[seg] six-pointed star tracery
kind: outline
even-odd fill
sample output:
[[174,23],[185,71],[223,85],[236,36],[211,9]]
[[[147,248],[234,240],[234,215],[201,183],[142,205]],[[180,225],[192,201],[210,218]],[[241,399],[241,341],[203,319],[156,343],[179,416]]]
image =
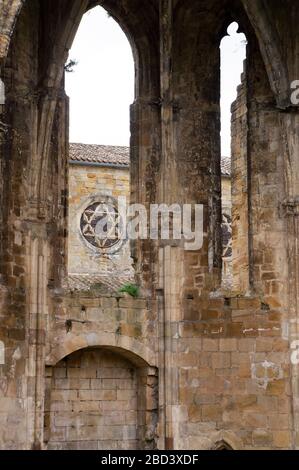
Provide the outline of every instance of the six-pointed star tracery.
[[223,213],[222,218],[222,234],[223,258],[231,258],[232,254],[232,220],[230,215]]
[[121,231],[121,218],[116,208],[112,203],[100,201],[102,202],[97,202],[87,207],[81,217],[81,232],[84,237],[90,244],[99,249],[105,249],[110,248],[117,244],[120,239]]

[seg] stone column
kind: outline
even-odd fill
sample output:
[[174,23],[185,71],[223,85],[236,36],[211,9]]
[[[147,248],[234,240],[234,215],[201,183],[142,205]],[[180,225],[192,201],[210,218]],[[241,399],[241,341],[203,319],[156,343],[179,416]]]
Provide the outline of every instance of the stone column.
[[232,290],[240,295],[248,293],[250,284],[249,279],[250,275],[249,258],[249,219],[248,208],[249,196],[248,173],[248,112],[247,108],[248,88],[246,66],[245,60],[242,78],[242,82],[238,88],[238,93],[237,98],[232,105],[232,124],[231,128],[232,136],[232,143],[231,147],[232,153],[232,168],[231,172],[232,190],[232,265],[233,282]]
[[289,299],[289,323],[288,323],[290,347],[291,369],[291,384],[293,407],[292,425],[293,437],[293,448],[299,450],[299,361],[299,356],[298,352],[299,346],[299,195],[296,199],[285,203],[284,207],[285,215],[287,219],[288,235],[288,248],[289,270],[289,283],[288,287]]
[[27,413],[27,425],[28,441],[33,449],[41,449],[43,445],[44,395],[45,353],[45,343],[46,327],[45,320],[48,313],[47,295],[48,273],[48,263],[49,251],[47,240],[47,234],[43,224],[32,223],[27,238],[28,269],[29,283],[28,342],[28,354],[27,377],[29,387],[27,391],[28,402]]
[[[130,145],[131,193],[131,204],[141,204],[145,206],[149,216],[150,210],[150,204],[155,203],[157,196],[157,187],[159,179],[160,167],[160,100],[158,96],[150,94],[146,94],[137,98],[131,106],[131,141]],[[131,243],[131,254],[133,258],[137,281],[148,294],[152,295],[154,286],[156,282],[156,276],[155,263],[157,259],[157,251],[154,243],[148,238],[145,240],[137,240]]]
[[158,376],[156,368],[144,367],[137,369],[138,391],[138,438],[140,449],[147,450],[153,450],[157,448],[157,431],[158,409]]
[[[56,104],[56,110],[51,128],[51,150],[50,154],[51,159],[40,176],[41,178],[38,205],[35,198],[29,199],[28,210],[30,217],[26,224],[27,233],[26,240],[27,248],[29,297],[28,302],[28,383],[32,385],[28,389],[28,440],[35,449],[43,448],[45,385],[45,365],[46,349],[50,347],[49,341],[52,336],[47,335],[55,321],[55,301],[51,297],[51,291],[59,289],[66,271],[66,245],[65,241],[67,222],[66,215],[67,199],[68,139],[68,100],[67,96],[61,96]],[[35,172],[34,163],[31,162],[31,171]]]
[[[172,338],[180,316],[180,300],[182,277],[182,270],[179,274],[176,258],[180,253],[180,248],[175,246],[165,246],[160,242],[159,256],[160,266],[159,286],[165,301],[160,303],[161,307],[159,314],[163,317],[159,321],[163,323],[163,336],[160,341],[160,350],[164,352],[160,358],[164,361],[159,366],[161,387],[164,392],[164,405],[160,412],[160,426],[163,430],[164,442],[160,442],[160,448],[171,449],[175,448],[175,408],[178,404],[178,370],[174,363],[174,354]],[[159,202],[166,204],[178,203],[177,197],[178,185],[175,160],[175,138],[173,124],[173,106],[172,57],[173,23],[173,0],[160,0],[160,43],[161,65],[161,99],[162,103],[161,112],[162,143],[161,160],[161,182],[159,190]]]
[[[23,14],[17,26],[16,34],[12,41],[11,50],[3,69],[3,77],[6,88],[6,100],[3,118],[6,129],[1,150],[1,165],[4,173],[2,198],[3,220],[1,259],[1,272],[6,291],[1,308],[1,327],[0,338],[5,343],[5,364],[0,372],[2,394],[0,408],[1,418],[4,418],[5,425],[1,426],[0,437],[0,446],[9,449],[29,449],[32,444],[28,423],[33,415],[27,416],[32,410],[34,383],[30,378],[29,365],[29,343],[34,341],[29,326],[29,305],[30,288],[28,282],[28,233],[26,204],[28,195],[28,183],[30,179],[28,168],[34,141],[34,119],[37,105],[35,97],[36,64],[35,47],[31,41],[31,37],[37,37],[38,24],[36,14],[36,5],[29,3],[27,9],[27,15]],[[27,35],[23,33],[30,28]]]
[[288,306],[288,317],[286,320],[284,328],[284,334],[289,337],[290,351],[290,383],[292,394],[292,445],[294,449],[299,449],[299,356],[298,352],[299,348],[299,162],[298,158],[299,152],[299,111],[294,109],[292,112],[282,114],[280,120],[283,138],[284,156],[284,173],[286,189],[286,198],[281,205],[281,214],[286,223],[287,233],[287,252],[288,274],[287,282]]
[[221,187],[220,164],[220,59],[219,46],[208,30],[209,26],[203,22],[201,30],[198,22],[201,17],[193,19],[192,13],[186,14],[178,8],[174,16],[174,3],[170,0],[160,2],[161,81],[162,151],[161,178],[159,201],[167,205],[178,204],[191,204],[193,209],[195,204],[202,204],[204,208],[203,247],[194,251],[187,250],[183,239],[160,244],[159,262],[160,266],[160,346],[165,352],[161,356],[160,373],[163,378],[164,396],[165,403],[164,408],[165,417],[160,421],[165,430],[165,447],[179,449],[182,441],[183,426],[187,419],[187,405],[180,390],[184,366],[194,351],[182,355],[183,341],[180,336],[184,325],[192,323],[196,335],[198,321],[204,319],[205,312],[208,308],[209,295],[221,286]]
[[249,198],[249,242],[250,282],[252,291],[261,296],[266,308],[279,308],[286,303],[285,283],[287,279],[286,265],[284,261],[286,257],[285,230],[285,223],[280,217],[279,207],[284,198],[285,191],[284,182],[281,176],[284,172],[284,158],[281,151],[281,128],[279,123],[280,115],[268,82],[265,68],[258,47],[253,37],[251,39],[251,45],[247,61],[248,97],[247,101],[248,115],[248,176]]

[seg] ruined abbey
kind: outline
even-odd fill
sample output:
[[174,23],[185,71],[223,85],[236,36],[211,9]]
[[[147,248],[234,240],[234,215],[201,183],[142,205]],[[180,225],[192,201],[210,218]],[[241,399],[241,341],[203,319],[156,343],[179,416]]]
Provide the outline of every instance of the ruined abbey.
[[[212,450],[299,449],[299,12],[299,0],[0,0],[0,415],[0,449],[40,450],[79,449],[161,449]],[[131,138],[129,156],[119,155],[105,163],[100,176],[94,168],[77,166],[81,155],[70,156],[69,129],[69,99],[65,91],[65,64],[83,14],[99,4],[119,23],[131,45],[135,63],[135,99],[131,106]],[[154,204],[203,205],[203,244],[199,250],[186,249],[185,241],[143,238],[132,240],[115,255],[115,243],[109,236],[98,249],[95,225],[104,196],[109,208],[115,195],[129,191],[125,167],[130,171],[130,201],[148,208]],[[233,20],[247,37],[247,58],[238,95],[232,107],[231,199],[229,205],[232,235],[226,259],[223,253],[223,174],[220,145],[220,43]],[[121,292],[120,287],[127,282],[136,292]],[[99,188],[101,180],[112,188]],[[97,271],[98,262],[106,275]],[[82,183],[82,171],[89,185]]]

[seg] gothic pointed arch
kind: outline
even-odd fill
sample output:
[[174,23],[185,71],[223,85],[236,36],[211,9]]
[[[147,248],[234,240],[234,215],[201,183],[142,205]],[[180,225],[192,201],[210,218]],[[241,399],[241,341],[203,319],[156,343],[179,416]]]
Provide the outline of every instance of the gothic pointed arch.
[[12,36],[16,20],[20,11],[22,7],[26,0],[13,0],[15,1],[7,0],[1,0],[0,27],[0,66],[2,60],[6,57],[8,50],[10,42],[11,36]]
[[276,99],[277,107],[284,109],[290,106],[290,83],[287,65],[286,61],[283,56],[281,40],[263,0],[242,0],[246,12],[257,37],[262,55],[268,75],[271,87]]

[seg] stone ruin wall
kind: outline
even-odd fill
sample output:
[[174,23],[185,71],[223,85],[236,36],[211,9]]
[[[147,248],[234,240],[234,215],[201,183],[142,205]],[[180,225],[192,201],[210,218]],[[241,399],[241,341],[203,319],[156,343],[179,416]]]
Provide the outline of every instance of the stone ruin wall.
[[[0,339],[5,347],[5,364],[0,365],[0,447],[4,449],[84,446],[84,441],[101,449],[104,444],[99,436],[93,442],[85,427],[100,427],[105,420],[109,393],[116,394],[116,407],[127,407],[139,417],[135,435],[117,420],[115,434],[110,430],[112,448],[121,440],[124,447],[138,441],[138,447],[210,449],[224,443],[236,449],[298,449],[298,367],[290,362],[291,343],[298,333],[298,148],[298,109],[289,103],[288,80],[298,78],[298,12],[292,2],[265,3],[268,14],[256,2],[240,1],[180,3],[175,10],[172,0],[159,2],[159,12],[149,1],[146,15],[141,16],[137,1],[116,2],[105,0],[102,5],[125,25],[144,60],[138,62],[136,100],[131,108],[132,198],[141,203],[160,202],[202,202],[205,206],[205,241],[201,252],[185,252],[180,245],[166,246],[145,241],[132,247],[137,280],[142,289],[140,299],[129,299],[98,291],[72,292],[62,288],[66,273],[68,126],[68,102],[60,82],[65,54],[89,1],[47,1],[27,0],[15,22],[14,15],[20,2],[4,2],[4,18],[0,11],[1,38],[1,76],[6,88],[6,102],[0,118],[8,127],[8,134],[1,132],[2,190],[1,315]],[[228,7],[243,25],[249,42],[247,69],[247,117],[240,111],[240,126],[247,121],[247,184],[244,194],[236,194],[237,203],[248,194],[248,274],[240,291],[221,294],[221,234],[219,90],[219,46]],[[94,397],[92,380],[104,380],[99,363],[115,365],[114,385],[107,395],[100,389],[96,406],[102,411],[81,421],[82,397]],[[117,390],[121,384],[115,369],[125,370],[135,369],[132,389],[138,398],[129,405],[117,401]],[[73,370],[84,381],[84,360],[89,361],[88,390],[72,381]],[[238,188],[244,177],[245,146],[235,162],[241,167],[236,179]],[[61,400],[66,401],[77,416],[60,417]],[[67,374],[65,383],[55,382],[57,373]],[[269,44],[262,35],[265,28],[272,39]],[[63,366],[73,360],[79,367]],[[59,438],[55,434],[65,418]],[[12,37],[6,61],[3,56]],[[256,36],[253,26],[262,24]]]

